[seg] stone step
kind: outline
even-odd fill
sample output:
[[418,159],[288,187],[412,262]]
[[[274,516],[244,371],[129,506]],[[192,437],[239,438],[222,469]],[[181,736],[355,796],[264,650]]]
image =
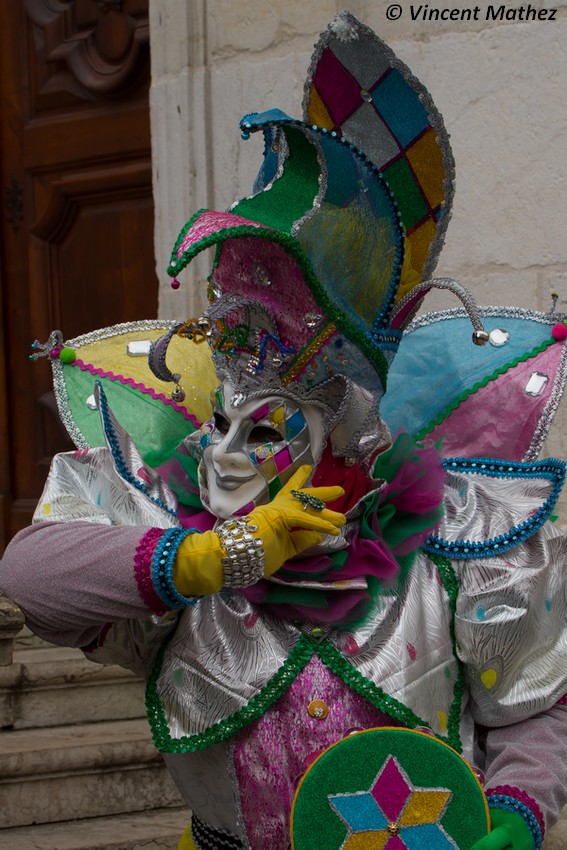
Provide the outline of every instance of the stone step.
[[11,600],[4,596],[0,592],[0,666],[8,666],[11,662],[15,639],[19,636],[24,624],[24,615],[20,608]]
[[50,647],[54,644],[49,643],[36,635],[25,625],[18,634],[14,642],[14,647],[16,650],[20,649],[44,647]]
[[160,754],[155,750],[146,720],[125,720],[115,722],[2,732],[0,744],[0,828],[30,825],[36,823],[48,823],[182,805],[182,801],[166,769]]
[[117,666],[97,664],[85,658],[79,650],[60,647],[32,646],[15,649],[11,666],[0,668],[0,726],[21,729],[125,719],[144,717],[144,684],[139,678]]
[[116,815],[109,817],[75,820],[62,823],[12,828],[0,830],[0,850],[176,850],[179,839],[189,822],[189,810],[183,809],[161,809],[135,814]]

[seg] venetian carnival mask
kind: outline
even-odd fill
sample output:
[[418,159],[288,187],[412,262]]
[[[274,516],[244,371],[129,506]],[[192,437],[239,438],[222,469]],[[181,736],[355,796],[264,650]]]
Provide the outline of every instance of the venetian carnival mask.
[[235,391],[229,382],[225,381],[213,395],[213,415],[201,428],[199,439],[202,452],[199,482],[202,502],[212,514],[222,519],[249,512],[257,505],[269,502],[302,464],[315,465],[320,458],[323,446],[323,414],[315,404],[296,402],[280,396],[272,395],[253,399],[236,407],[230,403]]

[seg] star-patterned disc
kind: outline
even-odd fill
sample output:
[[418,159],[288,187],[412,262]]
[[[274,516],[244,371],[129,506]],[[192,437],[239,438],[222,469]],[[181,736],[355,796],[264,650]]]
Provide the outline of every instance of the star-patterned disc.
[[376,848],[376,850],[412,850],[420,836],[426,836],[430,850],[454,850],[458,847],[439,823],[453,793],[447,788],[415,787],[394,756],[389,755],[368,791],[329,795],[329,803],[346,825],[349,832],[340,850],[357,850],[363,846]]
[[452,748],[435,738],[412,730],[387,728],[370,730],[352,735],[329,748],[314,762],[301,781],[293,804],[291,832],[293,850],[466,850],[488,831],[488,809],[483,792],[472,769]]

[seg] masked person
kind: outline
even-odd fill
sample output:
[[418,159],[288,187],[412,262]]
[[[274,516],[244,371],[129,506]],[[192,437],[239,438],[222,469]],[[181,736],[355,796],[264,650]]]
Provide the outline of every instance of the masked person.
[[[448,360],[454,337],[437,317],[401,338],[426,291],[435,285],[457,292],[466,309],[449,317],[454,332],[472,319],[474,343],[491,342],[470,296],[451,280],[430,281],[443,239],[451,205],[453,163],[443,122],[424,87],[373,33],[348,13],[339,14],[317,44],[306,85],[304,122],[274,110],[242,119],[242,135],[264,131],[265,156],[253,193],[226,212],[199,211],[181,231],[168,268],[173,280],[201,249],[217,246],[204,316],[157,332],[160,323],[135,323],[88,335],[63,348],[57,335],[44,347],[55,366],[61,411],[79,450],[56,457],[33,526],[15,537],[2,563],[0,582],[25,612],[31,629],[51,641],[85,648],[92,659],[121,664],[147,676],[149,718],[155,741],[194,817],[180,847],[287,849],[296,781],[320,752],[352,731],[385,726],[426,730],[483,769],[493,831],[474,843],[475,850],[539,848],[546,828],[557,819],[567,788],[565,581],[566,540],[548,519],[562,484],[565,468],[559,461],[537,462],[530,455],[551,415],[552,382],[530,398],[531,431],[523,426],[522,409],[505,424],[482,421],[488,404],[462,386],[489,386],[491,401],[504,391],[492,372],[516,386],[515,364],[539,356],[558,359],[564,336],[555,319],[511,314],[510,351],[459,343],[461,360],[455,374]],[[388,419],[419,417],[433,423],[420,444],[402,430],[393,439],[378,410],[389,371]],[[144,337],[153,339],[146,376],[128,379],[120,348]],[[96,401],[105,443],[91,439],[82,391],[97,374]],[[498,445],[498,430],[515,427],[515,444]],[[342,846],[363,847],[352,824]],[[434,441],[444,450],[458,446],[458,456],[441,461]],[[396,824],[387,824],[396,847],[405,847]],[[212,412],[198,414],[211,390]],[[170,398],[162,393],[169,380],[177,385]],[[442,847],[458,846],[444,831]],[[427,393],[434,375],[440,389]]]

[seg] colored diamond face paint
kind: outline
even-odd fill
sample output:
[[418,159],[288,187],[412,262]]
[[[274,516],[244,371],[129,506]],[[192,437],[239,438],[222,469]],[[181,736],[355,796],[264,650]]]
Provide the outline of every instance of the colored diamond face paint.
[[213,415],[201,428],[200,444],[203,451],[200,472],[201,501],[213,514],[222,519],[250,511],[257,505],[269,503],[300,466],[307,464],[314,465],[319,460],[323,445],[322,412],[310,403],[301,404],[276,396],[255,399],[235,407],[230,404],[235,392],[228,381],[212,395]]

